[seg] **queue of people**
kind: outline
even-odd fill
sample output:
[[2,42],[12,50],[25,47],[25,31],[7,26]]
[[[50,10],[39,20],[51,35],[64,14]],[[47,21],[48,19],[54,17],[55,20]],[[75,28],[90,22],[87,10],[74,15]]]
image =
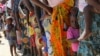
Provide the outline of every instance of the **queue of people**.
[[[0,5],[3,12],[1,12],[3,17],[4,17],[5,23],[5,34],[7,39],[9,43],[10,48],[11,56],[13,56],[13,49],[15,54],[17,56],[18,56],[17,51],[16,53],[16,48],[20,50],[22,52],[23,56],[100,56],[100,28],[100,0],[2,0],[1,3],[3,5]],[[9,9],[8,8],[7,6],[2,6],[5,5],[6,5],[7,1],[11,1],[10,3],[11,5]],[[4,16],[5,15],[7,16]]]

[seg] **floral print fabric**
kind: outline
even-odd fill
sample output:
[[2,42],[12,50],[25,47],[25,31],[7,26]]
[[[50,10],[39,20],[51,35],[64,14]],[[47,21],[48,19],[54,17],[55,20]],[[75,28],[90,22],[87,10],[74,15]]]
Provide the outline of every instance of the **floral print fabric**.
[[[94,14],[93,18],[91,19],[93,22],[91,27],[92,29],[92,35],[87,39],[80,42],[80,46],[78,52],[78,56],[100,56],[100,15],[98,14]],[[85,25],[84,21],[85,23],[84,18],[84,17],[81,12],[80,14],[79,12],[79,21],[81,32],[83,31]]]

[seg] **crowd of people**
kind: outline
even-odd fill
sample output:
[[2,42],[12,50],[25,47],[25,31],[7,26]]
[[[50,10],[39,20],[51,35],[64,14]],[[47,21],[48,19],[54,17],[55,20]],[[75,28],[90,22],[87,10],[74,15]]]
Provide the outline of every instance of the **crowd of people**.
[[[10,48],[11,56],[15,56],[14,55],[19,56],[18,55],[16,51],[16,48],[20,50],[22,52],[23,56],[100,56],[100,18],[100,0],[3,0],[1,1],[0,2],[0,28],[5,28],[3,29],[6,39],[8,40]],[[13,54],[13,50],[14,52],[14,54]],[[11,2],[8,2],[9,1]]]

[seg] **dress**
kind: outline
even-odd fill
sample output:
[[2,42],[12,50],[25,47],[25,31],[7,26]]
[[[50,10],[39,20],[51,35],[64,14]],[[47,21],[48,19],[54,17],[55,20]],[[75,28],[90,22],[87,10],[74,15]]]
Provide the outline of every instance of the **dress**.
[[[98,14],[94,14],[94,16],[92,18],[93,22],[91,27],[92,31],[92,35],[87,39],[80,42],[80,44],[78,52],[78,56],[100,56],[100,15]],[[81,15],[79,12],[79,21],[81,32],[83,31],[85,25],[84,21],[84,17],[81,12]]]
[[7,24],[7,29],[6,30],[10,31],[6,33],[8,33],[7,39],[8,38],[9,45],[15,45],[17,43],[16,32],[16,28],[13,24],[9,24],[8,26]]

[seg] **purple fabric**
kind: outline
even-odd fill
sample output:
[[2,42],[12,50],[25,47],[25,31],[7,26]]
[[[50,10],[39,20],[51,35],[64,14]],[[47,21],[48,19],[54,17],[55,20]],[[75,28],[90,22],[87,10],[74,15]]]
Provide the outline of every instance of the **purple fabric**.
[[[67,32],[67,39],[75,39],[79,37],[79,29],[75,29],[71,27],[70,26]],[[78,50],[79,43],[77,42],[73,43],[71,45],[73,51],[75,52],[79,51]]]

